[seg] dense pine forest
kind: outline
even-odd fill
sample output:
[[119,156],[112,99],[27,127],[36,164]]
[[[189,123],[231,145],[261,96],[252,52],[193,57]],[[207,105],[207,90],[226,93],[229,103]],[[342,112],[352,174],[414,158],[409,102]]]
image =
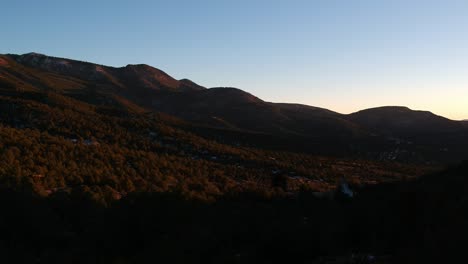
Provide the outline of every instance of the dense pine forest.
[[73,191],[84,192],[105,204],[133,192],[174,192],[190,198],[212,201],[218,197],[231,192],[256,191],[268,196],[287,196],[301,190],[321,192],[333,190],[343,176],[356,186],[408,179],[418,176],[434,168],[428,166],[316,156],[302,153],[261,149],[239,143],[233,146],[211,138],[203,138],[191,132],[191,126],[179,120],[160,114],[115,113],[116,109],[108,113],[101,113],[102,109],[51,93],[37,94],[22,92],[13,97],[0,97],[3,123],[0,128],[2,153],[0,174],[3,185],[13,188],[27,188],[44,197],[58,192],[69,193]]

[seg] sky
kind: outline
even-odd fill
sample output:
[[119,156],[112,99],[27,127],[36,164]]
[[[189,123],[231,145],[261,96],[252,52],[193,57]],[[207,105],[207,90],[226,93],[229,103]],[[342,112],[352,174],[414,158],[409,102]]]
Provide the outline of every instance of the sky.
[[455,120],[468,119],[468,1],[443,0],[264,0],[173,0],[169,1],[149,0],[83,0],[79,1],[61,0],[2,0],[0,7],[2,26],[0,30],[0,53],[22,54],[30,52],[88,61],[111,66],[124,66],[128,64],[145,63],[165,71],[177,79],[188,78],[206,87],[238,87],[266,101],[300,103],[326,108],[342,113],[349,113],[376,106],[399,105],[418,110],[427,110]]

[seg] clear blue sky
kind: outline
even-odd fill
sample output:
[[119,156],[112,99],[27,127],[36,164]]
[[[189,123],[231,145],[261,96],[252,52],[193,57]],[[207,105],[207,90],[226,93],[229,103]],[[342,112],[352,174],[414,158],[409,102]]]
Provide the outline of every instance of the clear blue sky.
[[415,109],[429,110],[453,119],[468,119],[468,1],[394,0],[283,0],[196,0],[170,0],[95,1],[44,0],[40,1],[4,0],[0,6],[2,26],[1,30],[0,53],[25,53],[33,51],[50,55],[90,61],[115,66],[137,63],[146,63],[161,69],[177,78],[189,78],[207,87],[230,86],[241,88],[265,100],[279,102],[295,102],[324,107],[344,113],[381,105],[405,105]]

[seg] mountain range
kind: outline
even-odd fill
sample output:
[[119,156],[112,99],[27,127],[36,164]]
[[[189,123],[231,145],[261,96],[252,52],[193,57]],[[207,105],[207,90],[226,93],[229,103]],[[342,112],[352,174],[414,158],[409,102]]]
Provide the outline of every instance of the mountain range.
[[129,65],[119,68],[32,53],[21,55],[0,55],[0,205],[3,211],[0,218],[0,253],[10,263],[127,263],[312,263],[454,263],[465,256],[463,246],[467,244],[468,162],[458,162],[468,157],[468,122],[450,120],[426,111],[416,111],[402,106],[388,106],[369,109],[346,115],[322,108],[297,104],[270,103],[237,88],[207,88],[187,79],[177,80],[162,71],[147,65]]
[[[188,79],[177,80],[161,70],[143,64],[133,65],[117,68],[69,59],[59,58],[34,53],[19,55],[0,55],[0,92],[5,95],[16,92],[25,93],[53,92],[71,99],[125,113],[136,113],[161,112],[178,118],[193,125],[195,130],[202,134],[216,134],[221,131],[234,136],[226,136],[224,140],[236,141],[240,133],[247,143],[288,148],[301,151],[326,153],[336,155],[352,154],[369,158],[425,162],[432,161],[450,161],[468,155],[468,128],[465,122],[450,120],[427,111],[415,111],[406,107],[388,106],[369,109],[346,115],[326,109],[305,105],[267,102],[245,91],[235,88],[206,88]],[[269,138],[264,144],[259,138]]]

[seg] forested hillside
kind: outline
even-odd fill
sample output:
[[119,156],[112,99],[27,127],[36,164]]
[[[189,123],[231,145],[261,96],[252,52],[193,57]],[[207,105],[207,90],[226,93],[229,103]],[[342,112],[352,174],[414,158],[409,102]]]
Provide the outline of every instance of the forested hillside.
[[[59,58],[33,53],[21,55],[0,55],[0,86],[4,91],[46,93],[74,101],[70,106],[80,105],[85,108],[93,107],[99,114],[118,115],[127,112],[138,114],[153,112],[165,113],[190,123],[197,127],[200,136],[207,137],[207,131],[199,127],[217,129],[214,135],[224,131],[245,139],[248,144],[267,149],[377,160],[405,162],[425,164],[439,164],[449,162],[455,162],[468,155],[468,127],[462,122],[447,119],[426,111],[416,111],[403,107],[383,107],[364,110],[350,115],[341,114],[322,108],[296,104],[269,103],[245,91],[234,88],[205,88],[187,79],[177,80],[160,70],[144,64],[130,65],[118,68],[68,59]],[[217,135],[226,143],[229,138],[222,135]],[[230,140],[229,145],[237,144],[236,140]]]
[[339,178],[344,177],[354,184],[360,185],[399,180],[418,176],[432,168],[427,166],[316,156],[306,154],[255,148],[239,142],[235,145],[224,144],[220,132],[217,140],[209,137],[205,138],[192,133],[193,126],[171,117],[154,113],[139,113],[120,110],[116,108],[91,105],[51,92],[13,92],[4,90],[0,100],[1,114],[0,173],[3,184],[15,188],[30,188],[42,196],[59,192],[83,191],[104,203],[112,201],[132,192],[177,192],[189,197],[211,200],[226,193],[253,190],[269,195],[290,195],[300,190],[327,191],[334,188]]

